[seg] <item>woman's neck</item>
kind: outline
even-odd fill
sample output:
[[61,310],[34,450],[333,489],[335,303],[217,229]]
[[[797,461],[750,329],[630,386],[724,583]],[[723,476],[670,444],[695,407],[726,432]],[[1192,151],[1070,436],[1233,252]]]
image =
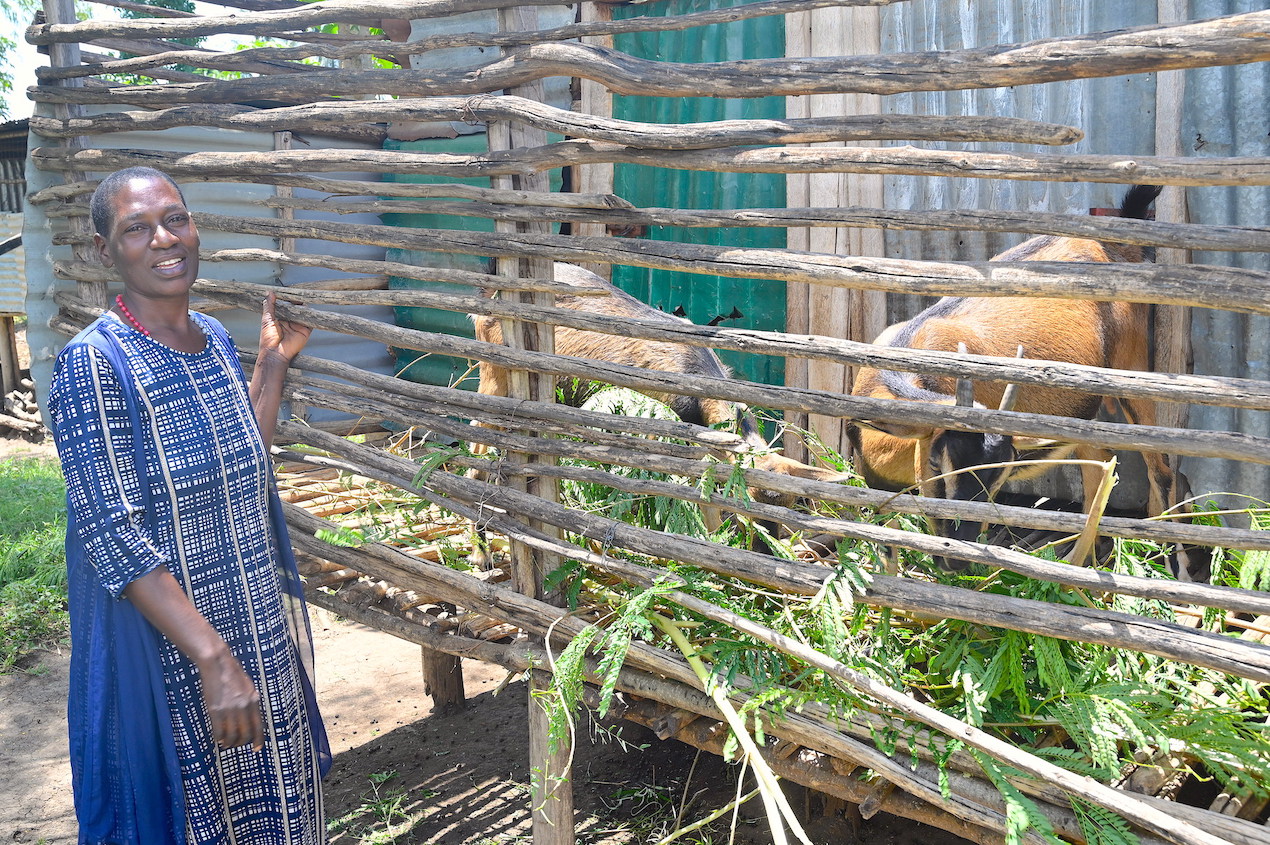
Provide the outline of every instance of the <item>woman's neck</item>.
[[189,318],[187,297],[184,301],[156,301],[124,293],[116,297],[111,309],[129,326],[163,344],[180,351],[189,352],[201,351],[205,344],[205,335]]

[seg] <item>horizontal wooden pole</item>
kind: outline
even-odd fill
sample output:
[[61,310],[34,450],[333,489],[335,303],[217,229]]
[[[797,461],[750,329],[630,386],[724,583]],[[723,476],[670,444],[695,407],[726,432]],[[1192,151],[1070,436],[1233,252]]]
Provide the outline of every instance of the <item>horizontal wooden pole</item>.
[[933,231],[966,230],[1044,234],[1168,248],[1222,251],[1270,252],[1270,228],[1171,223],[1104,216],[965,210],[952,211],[932,210],[899,211],[869,208],[762,208],[693,210],[668,208],[561,207],[505,204],[494,201],[430,201],[426,205],[398,200],[339,201],[272,197],[264,202],[270,207],[325,211],[331,213],[427,213],[519,221],[553,220],[576,223],[601,223],[619,227],[654,226],[729,228],[846,227]]
[[[634,208],[632,204],[612,193],[571,193],[488,188],[456,183],[419,183],[367,181],[284,174],[261,174],[248,177],[232,175],[214,178],[226,181],[249,181],[253,183],[295,187],[337,195],[434,198],[461,198],[493,203],[519,205],[536,205],[567,208]],[[30,194],[27,199],[34,205],[45,205],[57,202],[65,204],[66,213],[86,213],[86,204],[76,200],[91,193],[100,182],[96,180],[86,180],[51,186]],[[181,181],[212,181],[195,177]]]
[[515,96],[493,96],[416,98],[346,102],[318,102],[294,107],[250,109],[234,105],[194,104],[160,110],[109,114],[71,119],[32,117],[31,130],[46,137],[57,138],[125,131],[152,131],[183,126],[210,126],[261,131],[302,130],[341,124],[399,121],[515,121],[564,135],[644,148],[685,150],[748,145],[877,140],[918,140],[960,142],[993,142],[1058,145],[1078,142],[1084,134],[1073,127],[1005,117],[906,115],[858,115],[776,120],[736,120],[675,124],[647,123],[582,114]]
[[[355,371],[349,366],[302,357],[293,366],[354,382],[341,385],[298,375],[294,383],[316,389],[298,392],[290,385],[288,395],[304,403],[370,418],[388,419],[405,426],[419,426],[461,440],[480,442],[502,449],[580,459],[612,465],[646,468],[672,475],[698,478],[717,469],[717,463],[699,460],[700,453],[681,452],[643,438],[673,438],[693,442],[745,456],[737,435],[678,422],[609,415],[552,404],[528,402],[412,383]],[[1085,527],[1085,515],[980,502],[966,502],[899,494],[798,478],[744,466],[741,470],[749,486],[821,501],[887,512],[910,513],[935,518],[988,522],[1077,534]],[[1110,536],[1243,549],[1270,549],[1270,532],[1163,521],[1103,517],[1099,532]],[[453,463],[498,474],[546,476],[598,482],[639,495],[658,495],[705,504],[701,491],[679,485],[641,482],[610,476],[606,478],[585,469],[535,464],[511,465],[455,456]],[[709,500],[723,509],[758,519],[770,519],[808,533],[834,533],[835,523],[808,522],[806,515],[774,508],[757,511],[751,502],[713,498]],[[478,417],[490,423],[536,433],[531,440],[487,429],[455,424],[444,417],[457,413]],[[558,424],[569,426],[582,443],[538,440],[536,434],[561,430]],[[600,430],[620,431],[636,437],[626,439],[601,437]],[[605,446],[601,451],[589,448],[591,442]]]
[[[368,273],[421,281],[442,282],[488,290],[517,291],[535,291],[579,295],[573,287],[553,279],[515,278],[449,268],[432,268],[404,263],[366,259],[349,259],[337,256],[321,256],[290,254],[261,249],[200,251],[200,259],[211,262],[222,261],[262,261],[359,273]],[[113,283],[118,281],[117,274],[101,265],[72,261],[53,261],[53,272],[60,278],[84,282]],[[414,303],[423,304],[429,300],[426,291],[392,291],[390,296],[402,295],[401,304],[405,304],[417,293]],[[303,285],[295,285],[297,291],[308,289]],[[200,280],[200,284],[211,284],[210,280]]]
[[179,38],[207,36],[223,33],[253,34],[262,30],[302,30],[331,23],[360,23],[374,26],[387,16],[409,20],[444,17],[463,12],[525,6],[557,5],[560,0],[380,0],[371,7],[358,0],[326,0],[319,6],[304,5],[294,8],[214,16],[175,19],[149,18],[126,20],[87,20],[72,24],[42,24],[29,27],[26,33],[28,43],[39,45],[57,43],[87,42],[97,38],[126,36],[160,38]]
[[[647,555],[701,565],[712,571],[797,594],[814,596],[829,574],[823,567],[778,559],[741,549],[725,549],[707,540],[668,534],[579,512],[528,494],[437,471],[423,484],[429,491],[456,500],[504,507],[520,518],[538,519],[615,547],[624,547]],[[1117,593],[1176,603],[1218,607],[1229,611],[1263,614],[1270,603],[1265,592],[1117,574],[1045,560],[1003,548],[862,523],[835,520],[844,536],[888,546],[898,546],[933,555],[951,555],[1038,579],[1101,593]],[[363,473],[430,496],[413,485],[416,464],[321,432],[299,433],[295,424],[280,424],[281,434],[355,460]],[[1211,634],[1204,638],[1206,643],[1231,643],[1234,650],[1256,656],[1253,662],[1265,668],[1240,670],[1270,673],[1270,647]],[[904,587],[906,579],[877,576],[862,600],[869,602],[875,587],[894,599],[921,600]],[[958,587],[938,587],[948,605],[934,612],[956,619]],[[497,515],[480,508],[478,521],[497,530]],[[1044,604],[991,595],[1008,603]],[[1058,631],[1048,635],[1072,639]]]
[[134,165],[156,166],[176,178],[207,178],[232,174],[332,172],[349,170],[461,178],[507,175],[527,176],[549,169],[588,164],[621,163],[711,172],[794,173],[850,172],[889,175],[919,175],[1036,181],[1197,186],[1231,185],[1270,186],[1270,164],[1265,157],[1212,158],[967,152],[897,147],[729,148],[710,150],[652,151],[603,142],[581,140],[478,154],[453,154],[366,150],[303,150],[175,153],[158,150],[80,150],[38,147],[29,153],[37,168],[52,171],[110,171]]
[[[349,59],[367,55],[382,55],[390,50],[394,56],[404,58],[438,49],[479,46],[516,46],[554,40],[568,40],[588,36],[609,36],[624,33],[677,31],[695,27],[836,7],[888,5],[898,0],[766,0],[724,9],[708,9],[674,16],[645,16],[629,19],[575,23],[544,30],[449,33],[428,35],[410,42],[385,44],[383,39],[350,42],[343,44],[305,43],[292,47],[261,47],[223,54],[228,61],[241,56],[240,61],[317,58]],[[292,40],[306,40],[313,33],[292,33]],[[295,3],[288,8],[303,8],[303,4]],[[239,5],[243,0],[238,1],[220,5]]]
[[[600,83],[615,93],[654,96],[758,97],[823,93],[895,93],[993,88],[1086,78],[1258,62],[1270,58],[1270,47],[1263,35],[1270,26],[1270,12],[1255,12],[1204,21],[1162,25],[958,51],[843,57],[753,60],[692,64],[643,60],[600,46],[568,43],[535,44],[481,66],[437,70],[323,71],[284,80],[268,77],[157,86],[127,86],[104,99],[85,98],[75,89],[35,88],[31,96],[49,102],[114,102],[166,106],[181,102],[238,102],[276,98],[310,100],[375,91],[402,96],[480,94],[511,88],[549,76],[581,77]],[[82,42],[109,36],[168,38],[255,31],[282,26],[306,27],[319,22],[371,22],[389,14],[409,19],[508,5],[550,5],[558,0],[415,0],[409,3],[378,4],[372,9],[353,0],[329,0],[315,7],[279,13],[268,12],[192,20],[93,21],[35,26],[26,31],[29,43]]]
[[[448,198],[473,201],[460,203],[428,203],[426,211],[516,219],[533,214],[535,219],[690,227],[832,227],[845,226],[926,231],[964,230],[1054,235],[1150,246],[1221,251],[1270,251],[1270,227],[1185,224],[1091,215],[973,209],[947,210],[934,209],[902,210],[869,207],[701,209],[637,208],[614,194],[580,194],[498,190],[454,183],[423,184],[345,180],[303,176],[267,175],[241,177],[232,175],[219,178],[300,187],[337,195],[387,197]],[[48,187],[27,197],[32,204],[69,203],[95,189],[96,180]],[[343,213],[360,210],[382,201],[350,202],[293,200],[296,206]],[[86,203],[68,205],[67,209],[86,215]],[[420,211],[421,206],[402,206],[398,210]],[[582,209],[603,211],[598,214],[582,213]],[[46,212],[51,216],[63,210]]]
[[388,326],[373,320],[278,303],[280,316],[318,328],[361,336],[404,348],[490,361],[506,368],[585,378],[641,390],[716,397],[750,405],[808,412],[851,419],[901,421],[911,424],[928,423],[938,427],[1057,439],[1067,442],[1092,443],[1112,448],[1241,460],[1270,465],[1270,438],[1227,432],[1205,432],[1201,439],[1190,430],[1070,419],[1031,414],[847,396],[790,387],[773,387],[735,380],[662,373],[623,365],[521,350],[459,337]]

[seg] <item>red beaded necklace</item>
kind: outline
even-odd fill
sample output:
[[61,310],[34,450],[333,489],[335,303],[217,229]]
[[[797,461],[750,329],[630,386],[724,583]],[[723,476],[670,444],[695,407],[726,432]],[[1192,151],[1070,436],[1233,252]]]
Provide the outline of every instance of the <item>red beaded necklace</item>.
[[148,337],[150,333],[133,315],[124,303],[121,294],[117,294],[115,301],[118,306],[129,323],[144,335]]

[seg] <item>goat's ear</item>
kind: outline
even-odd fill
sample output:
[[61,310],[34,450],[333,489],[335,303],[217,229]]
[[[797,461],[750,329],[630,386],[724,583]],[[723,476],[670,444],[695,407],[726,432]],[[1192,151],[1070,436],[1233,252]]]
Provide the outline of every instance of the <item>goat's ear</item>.
[[853,479],[852,475],[809,465],[794,459],[778,454],[763,454],[755,457],[754,466],[759,469],[775,472],[789,476],[832,483],[840,483]]
[[1019,451],[1026,451],[1046,449],[1050,449],[1060,444],[1062,441],[1053,439],[1026,437],[1022,436],[1014,436],[1012,440],[1014,447]]

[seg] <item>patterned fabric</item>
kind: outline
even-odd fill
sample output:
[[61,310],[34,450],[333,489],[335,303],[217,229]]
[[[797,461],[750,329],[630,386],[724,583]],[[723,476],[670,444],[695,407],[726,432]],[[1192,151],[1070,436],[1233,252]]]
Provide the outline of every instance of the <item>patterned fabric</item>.
[[[311,702],[279,579],[279,551],[269,515],[270,469],[235,352],[218,323],[194,314],[209,340],[201,353],[185,353],[166,347],[106,315],[65,348],[55,370],[48,407],[66,478],[71,525],[67,538],[72,617],[72,672],[69,704],[72,762],[81,842],[307,844],[324,842],[318,749],[325,745],[320,720]],[[196,668],[174,645],[143,621],[121,594],[130,582],[161,565],[170,570],[200,612],[216,628],[260,691],[266,738],[264,750],[216,748]],[[124,386],[94,333],[107,334],[122,349],[133,384]]]

